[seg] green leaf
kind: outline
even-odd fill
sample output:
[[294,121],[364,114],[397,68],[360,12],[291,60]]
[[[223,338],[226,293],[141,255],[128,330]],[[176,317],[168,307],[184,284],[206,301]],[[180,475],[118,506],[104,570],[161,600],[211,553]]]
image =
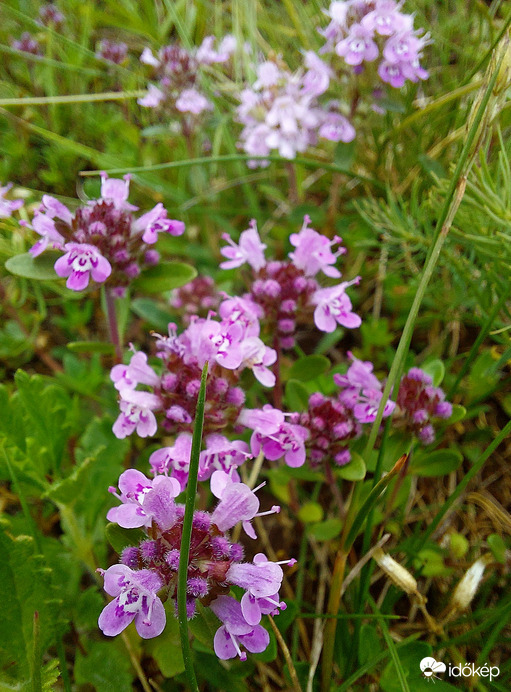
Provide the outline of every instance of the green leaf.
[[179,624],[173,613],[174,607],[174,601],[169,599],[165,605],[167,615],[165,628],[162,634],[155,638],[148,641],[145,647],[149,654],[154,658],[158,665],[162,674],[166,678],[171,678],[183,672],[185,668],[182,656],[179,632]]
[[39,613],[40,632],[39,639],[40,651],[44,654],[58,633],[60,634],[65,626],[59,617],[61,604],[57,599],[51,581],[51,570],[47,567],[43,557],[37,554],[35,543],[32,537],[24,535],[12,538],[8,529],[4,531],[7,522],[3,522],[3,526],[0,530],[0,549],[2,557],[0,571],[0,601],[5,604],[0,621],[0,668],[3,672],[1,677],[4,685],[8,679],[12,684],[30,679],[30,664],[33,659],[33,622],[35,610]]
[[444,421],[446,425],[447,424],[453,424],[464,419],[467,412],[465,407],[457,404],[453,404],[452,409],[452,413],[450,417]]
[[198,612],[196,616],[188,622],[188,628],[199,641],[210,650],[213,651],[213,638],[220,624],[220,622],[211,610],[199,604],[198,607]]
[[459,450],[455,449],[441,449],[428,453],[422,450],[413,456],[409,468],[409,472],[422,477],[432,477],[445,475],[459,468],[463,460],[463,456]]
[[321,521],[323,519],[324,513],[323,509],[319,503],[315,502],[305,502],[301,507],[298,513],[298,517],[302,522],[307,523],[312,523]]
[[88,641],[87,654],[83,654],[79,648],[76,652],[74,671],[76,685],[93,685],[97,692],[110,692],[114,690],[132,690],[133,674],[129,657],[126,651],[122,649],[122,642],[115,639],[107,641]]
[[160,293],[183,286],[193,280],[197,274],[196,269],[188,264],[177,262],[169,262],[165,263],[161,263],[144,271],[134,280],[133,285],[134,289],[146,293]]
[[359,649],[358,656],[360,665],[363,665],[379,654],[382,649],[382,645],[378,633],[376,626],[372,624],[362,624],[359,639]]
[[152,327],[159,330],[161,332],[165,332],[171,319],[169,311],[162,308],[152,299],[144,298],[138,298],[132,301],[131,308],[134,313],[148,323]]
[[334,155],[334,160],[335,164],[341,167],[349,170],[353,164],[355,157],[356,143],[355,139],[349,143],[339,142],[335,148]]
[[309,393],[304,385],[297,380],[291,379],[286,384],[285,391],[285,395],[288,408],[292,411],[299,412],[307,410],[308,407]]
[[360,455],[352,451],[350,462],[344,466],[342,466],[335,470],[335,475],[346,480],[353,481],[358,481],[363,479],[366,474],[366,467],[364,461]]
[[445,367],[442,361],[438,359],[435,359],[422,366],[422,370],[432,377],[433,383],[436,387],[440,385],[444,377],[445,373]]
[[55,262],[61,255],[57,253],[48,251],[34,258],[30,253],[25,253],[9,258],[5,263],[5,267],[10,273],[24,278],[40,280],[57,280],[59,278],[55,271],[54,266]]
[[74,342],[68,342],[66,346],[71,351],[77,353],[98,353],[111,354],[115,351],[113,344],[104,342],[86,341],[76,341]]
[[289,371],[289,378],[300,381],[308,381],[314,379],[328,370],[330,366],[330,362],[329,359],[322,355],[316,355],[312,354],[298,359],[292,366]]
[[105,528],[105,534],[106,538],[115,551],[120,555],[126,546],[138,546],[142,540],[146,538],[145,534],[139,529],[126,529],[114,523],[108,523]]
[[501,536],[497,534],[492,534],[487,538],[487,542],[494,557],[496,561],[504,565],[506,561],[506,546]]
[[342,529],[343,524],[342,524],[341,520],[335,518],[320,522],[308,528],[308,533],[316,539],[320,541],[324,541],[332,539],[339,535]]

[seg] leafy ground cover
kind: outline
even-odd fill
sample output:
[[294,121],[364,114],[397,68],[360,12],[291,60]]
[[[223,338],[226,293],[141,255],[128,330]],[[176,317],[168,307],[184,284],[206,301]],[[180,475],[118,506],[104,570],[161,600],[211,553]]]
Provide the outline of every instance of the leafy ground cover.
[[509,143],[510,11],[502,2],[346,2],[88,1],[51,3],[5,0],[0,29],[0,182],[0,229],[1,288],[0,393],[1,564],[0,687],[7,690],[400,690],[509,690],[510,387],[509,301],[511,168]]

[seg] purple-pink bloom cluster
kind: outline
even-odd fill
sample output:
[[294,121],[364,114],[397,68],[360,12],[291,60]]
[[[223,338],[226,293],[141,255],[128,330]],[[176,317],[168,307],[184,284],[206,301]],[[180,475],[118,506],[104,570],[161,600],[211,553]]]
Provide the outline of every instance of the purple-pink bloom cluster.
[[231,36],[224,37],[215,50],[215,38],[209,35],[196,50],[188,50],[176,44],[167,45],[161,48],[155,57],[150,48],[145,48],[140,58],[141,62],[151,67],[153,71],[153,82],[148,87],[147,93],[137,101],[144,107],[163,109],[173,117],[186,115],[192,119],[213,108],[211,101],[202,92],[200,86],[200,70],[205,66],[227,63],[236,47],[236,40]]
[[[257,66],[257,78],[253,85],[244,89],[239,96],[240,104],[237,109],[237,119],[243,126],[239,146],[249,155],[264,157],[275,149],[284,158],[291,159],[317,142],[318,137],[334,141],[348,142],[354,139],[355,131],[350,122],[340,113],[336,101],[320,105],[317,98],[327,91],[333,72],[313,51],[306,51],[303,66],[296,74],[272,61],[266,61]],[[269,163],[263,159],[249,161],[249,167],[265,166]]]
[[354,283],[358,283],[359,277],[350,282],[342,282],[334,286],[322,288],[317,279],[319,273],[333,279],[339,278],[341,273],[335,266],[338,257],[346,251],[342,248],[332,249],[340,244],[342,238],[336,237],[331,240],[310,227],[310,218],[306,216],[300,232],[291,234],[290,241],[294,249],[288,255],[290,261],[267,261],[264,252],[266,245],[260,240],[255,221],[251,221],[250,228],[242,232],[238,244],[234,243],[228,235],[224,235],[230,244],[220,249],[226,260],[219,266],[225,269],[236,268],[248,263],[254,271],[254,278],[249,293],[237,300],[244,302],[245,310],[259,311],[259,316],[276,338],[279,348],[288,349],[293,347],[298,319],[313,321],[320,331],[332,332],[338,325],[348,328],[357,328],[361,323],[360,317],[354,313],[346,289]]
[[406,80],[414,82],[428,77],[428,73],[420,64],[423,49],[429,42],[429,36],[413,28],[413,16],[400,11],[403,4],[390,0],[335,0],[326,13],[330,18],[330,24],[321,32],[327,41],[320,52],[325,53],[333,53],[340,57],[358,73],[363,70],[365,65],[380,59],[377,70],[379,76],[382,81],[396,88],[402,87]]
[[397,408],[396,423],[403,426],[418,437],[423,444],[431,444],[435,438],[435,431],[433,425],[434,419],[448,419],[452,413],[452,404],[445,400],[445,392],[439,387],[433,386],[432,377],[419,368],[413,367],[402,377],[396,400]]
[[148,212],[136,218],[133,214],[138,208],[128,202],[130,175],[125,176],[123,180],[110,178],[103,172],[100,198],[80,207],[73,213],[63,203],[48,195],[43,196],[41,205],[34,215],[31,228],[42,237],[29,251],[34,257],[39,255],[49,246],[65,253],[55,262],[55,270],[58,276],[67,278],[66,287],[76,291],[85,290],[91,278],[94,282],[102,283],[109,279],[115,290],[121,294],[130,281],[140,274],[142,268],[159,263],[159,253],[150,247],[156,242],[158,233],[163,232],[176,236],[184,233],[184,222],[167,218],[167,212],[160,202]]
[[[243,562],[243,546],[230,540],[227,532],[241,521],[249,536],[256,537],[250,522],[256,517],[279,511],[278,506],[267,512],[259,512],[259,500],[254,491],[222,470],[215,470],[211,479],[211,490],[219,500],[213,512],[198,511],[194,513],[187,574],[187,612],[189,619],[195,615],[197,601],[211,608],[222,623],[214,637],[214,649],[219,658],[228,659],[238,655],[243,661],[247,657],[242,647],[251,652],[262,652],[269,643],[268,632],[259,624],[264,614],[277,614],[287,606],[278,597],[283,575],[281,564],[295,564],[293,559],[279,563],[268,560],[264,554],[258,552],[252,562]],[[176,598],[181,539],[183,527],[184,506],[175,502],[181,485],[173,478],[157,473],[152,481],[137,470],[131,469],[122,473],[119,479],[119,494],[114,487],[109,489],[122,504],[109,510],[106,518],[122,527],[144,529],[148,536],[139,545],[126,547],[121,556],[121,563],[106,570],[98,570],[104,577],[104,590],[114,598],[103,610],[98,621],[102,632],[109,637],[117,635],[134,620],[138,632],[144,639],[159,636],[165,626],[166,616],[162,601]],[[228,595],[231,585],[245,590],[240,602]]]

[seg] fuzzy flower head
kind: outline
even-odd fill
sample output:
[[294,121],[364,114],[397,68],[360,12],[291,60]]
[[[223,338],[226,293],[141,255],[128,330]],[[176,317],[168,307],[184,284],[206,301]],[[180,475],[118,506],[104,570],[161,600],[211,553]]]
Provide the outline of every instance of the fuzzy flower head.
[[77,291],[85,289],[91,280],[100,283],[107,281],[120,293],[145,267],[153,265],[158,262],[158,255],[148,249],[148,245],[155,243],[159,232],[180,235],[184,230],[184,225],[181,221],[169,219],[161,202],[150,211],[137,218],[132,214],[138,209],[128,201],[130,178],[129,174],[122,179],[109,178],[106,173],[101,173],[101,197],[80,207],[73,213],[63,203],[48,195],[43,196],[41,205],[34,215],[31,228],[42,237],[30,250],[33,256],[39,255],[49,246],[66,253],[54,265],[58,276],[67,277],[67,287]]

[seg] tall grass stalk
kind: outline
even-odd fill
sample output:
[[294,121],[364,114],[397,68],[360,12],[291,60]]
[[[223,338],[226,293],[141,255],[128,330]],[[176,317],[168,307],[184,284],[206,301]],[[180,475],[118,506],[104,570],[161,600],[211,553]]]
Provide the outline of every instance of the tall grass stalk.
[[188,622],[186,604],[188,566],[193,517],[197,487],[197,480],[202,439],[207,376],[208,372],[208,364],[207,360],[202,370],[200,390],[198,395],[191,451],[188,482],[187,486],[179,562],[177,595],[179,627],[183,659],[190,690],[198,692],[198,688],[191,654],[188,631]]

